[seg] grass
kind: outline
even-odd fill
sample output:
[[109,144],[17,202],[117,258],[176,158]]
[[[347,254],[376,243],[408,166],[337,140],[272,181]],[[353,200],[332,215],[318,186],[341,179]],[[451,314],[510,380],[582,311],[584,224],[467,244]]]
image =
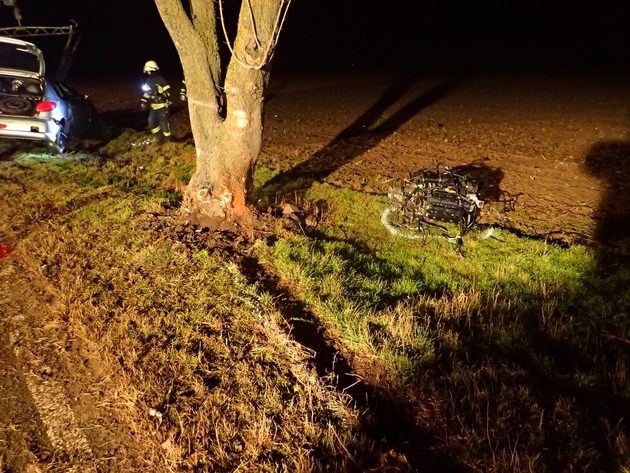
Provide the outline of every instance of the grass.
[[[232,261],[198,246],[159,236],[151,218],[171,202],[171,191],[153,183],[154,176],[163,175],[168,164],[136,155],[124,164],[91,160],[82,162],[52,161],[42,164],[22,161],[2,167],[7,198],[2,209],[13,224],[2,228],[3,241],[12,241],[24,269],[47,282],[47,290],[54,296],[55,308],[46,324],[56,322],[94,346],[113,381],[103,403],[121,405],[116,414],[147,448],[144,462],[163,471],[201,470],[222,471],[312,471],[317,463],[340,470],[349,459],[344,450],[354,443],[352,425],[357,424],[357,415],[343,398],[313,374],[308,362],[312,356],[278,329],[273,299],[244,280]],[[162,414],[160,425],[146,414],[153,408]],[[129,176],[136,171],[137,186],[130,186]]]
[[[452,244],[442,239],[413,240],[391,236],[379,221],[386,199],[321,184],[312,186],[299,203],[304,207],[325,209],[319,228],[308,233],[279,232],[274,239],[242,249],[213,250],[212,240],[191,236],[163,217],[179,204],[181,185],[189,177],[195,151],[179,143],[165,145],[159,152],[127,145],[135,136],[124,135],[97,155],[53,160],[28,154],[0,167],[2,192],[0,242],[16,247],[1,278],[38,278],[55,298],[46,323],[63,326],[97,351],[106,377],[103,404],[113,405],[112,414],[135,435],[147,469],[162,471],[411,471],[411,467],[439,471],[450,467],[467,471],[629,471],[630,449],[627,434],[629,336],[628,326],[630,267],[624,259],[610,260],[592,248],[575,245],[567,248],[500,229],[475,228],[465,239],[463,259]],[[328,365],[306,340],[297,343],[298,328],[306,325],[335,352]],[[343,359],[360,384],[352,388],[341,383]],[[256,181],[259,188],[275,173],[261,166]],[[152,407],[161,414],[161,421],[147,414]]]
[[384,200],[324,185],[313,186],[305,198],[315,201],[325,199],[330,208],[325,228],[317,237],[298,235],[279,241],[268,253],[282,276],[295,281],[309,304],[322,320],[334,323],[346,346],[379,359],[391,370],[390,382],[415,394],[420,402],[442,406],[419,425],[441,437],[448,452],[456,452],[457,463],[487,471],[622,471],[630,466],[629,446],[625,432],[626,417],[611,405],[628,405],[628,290],[628,261],[621,258],[610,261],[592,249],[581,246],[565,248],[537,238],[525,238],[503,229],[493,229],[492,238],[484,238],[488,229],[477,229],[465,238],[465,258],[460,258],[454,246],[444,240],[412,240],[390,236],[379,225],[379,209],[385,208]]

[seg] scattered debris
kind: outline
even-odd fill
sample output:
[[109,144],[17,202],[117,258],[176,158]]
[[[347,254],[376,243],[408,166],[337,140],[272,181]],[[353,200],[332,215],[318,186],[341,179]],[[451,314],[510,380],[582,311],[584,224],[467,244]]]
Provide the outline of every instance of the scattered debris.
[[149,409],[149,414],[151,417],[155,417],[159,422],[162,422],[163,418],[163,413],[158,410],[154,408],[150,408],[152,409]]
[[140,147],[147,146],[156,142],[151,138],[148,138],[137,142],[133,142],[132,145],[132,147]]
[[317,226],[319,222],[319,218],[316,214],[300,208],[296,205],[289,203],[285,203],[280,206],[279,211],[280,209],[285,225],[289,228],[313,228]]
[[2,258],[6,257],[15,251],[15,248],[4,246],[6,245],[0,244],[0,258]]

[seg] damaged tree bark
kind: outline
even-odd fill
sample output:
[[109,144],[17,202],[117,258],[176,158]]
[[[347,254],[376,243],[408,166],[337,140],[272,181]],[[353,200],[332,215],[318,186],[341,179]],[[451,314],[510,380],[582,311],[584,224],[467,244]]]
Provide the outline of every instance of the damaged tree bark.
[[[262,142],[264,93],[269,77],[271,60],[290,0],[242,0],[237,24],[236,35],[232,43],[226,30],[221,1],[207,0],[185,0],[155,0],[156,5],[179,54],[186,80],[190,120],[197,153],[195,172],[186,189],[182,209],[189,221],[211,229],[225,228],[230,225],[247,225],[252,223],[252,206],[253,176]],[[220,25],[232,53],[223,75],[217,31]]]

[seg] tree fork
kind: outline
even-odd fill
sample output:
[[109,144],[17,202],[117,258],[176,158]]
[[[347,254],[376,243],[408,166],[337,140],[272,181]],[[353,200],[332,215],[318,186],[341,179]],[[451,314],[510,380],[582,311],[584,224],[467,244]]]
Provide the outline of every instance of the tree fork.
[[[242,0],[234,43],[230,44],[222,9],[223,3],[204,0],[189,0],[187,12],[180,0],[155,0],[156,5],[177,49],[185,75],[189,99],[188,105],[192,131],[197,153],[196,168],[184,196],[182,210],[187,220],[214,229],[253,224],[254,216],[252,204],[254,171],[262,145],[264,92],[269,76],[271,58],[291,0]],[[224,78],[224,86],[219,85],[222,77],[216,26],[220,23],[231,53]],[[225,98],[224,109],[219,111],[220,93]]]

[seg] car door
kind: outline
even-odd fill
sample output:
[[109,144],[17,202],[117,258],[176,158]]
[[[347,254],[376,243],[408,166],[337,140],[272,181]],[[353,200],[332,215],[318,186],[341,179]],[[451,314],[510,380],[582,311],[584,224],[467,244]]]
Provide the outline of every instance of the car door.
[[52,80],[51,83],[53,83],[61,98],[66,103],[68,111],[68,119],[67,133],[71,136],[85,136],[90,134],[96,121],[97,116],[96,111],[93,105],[85,96],[80,94],[70,86],[68,84],[59,82]]

